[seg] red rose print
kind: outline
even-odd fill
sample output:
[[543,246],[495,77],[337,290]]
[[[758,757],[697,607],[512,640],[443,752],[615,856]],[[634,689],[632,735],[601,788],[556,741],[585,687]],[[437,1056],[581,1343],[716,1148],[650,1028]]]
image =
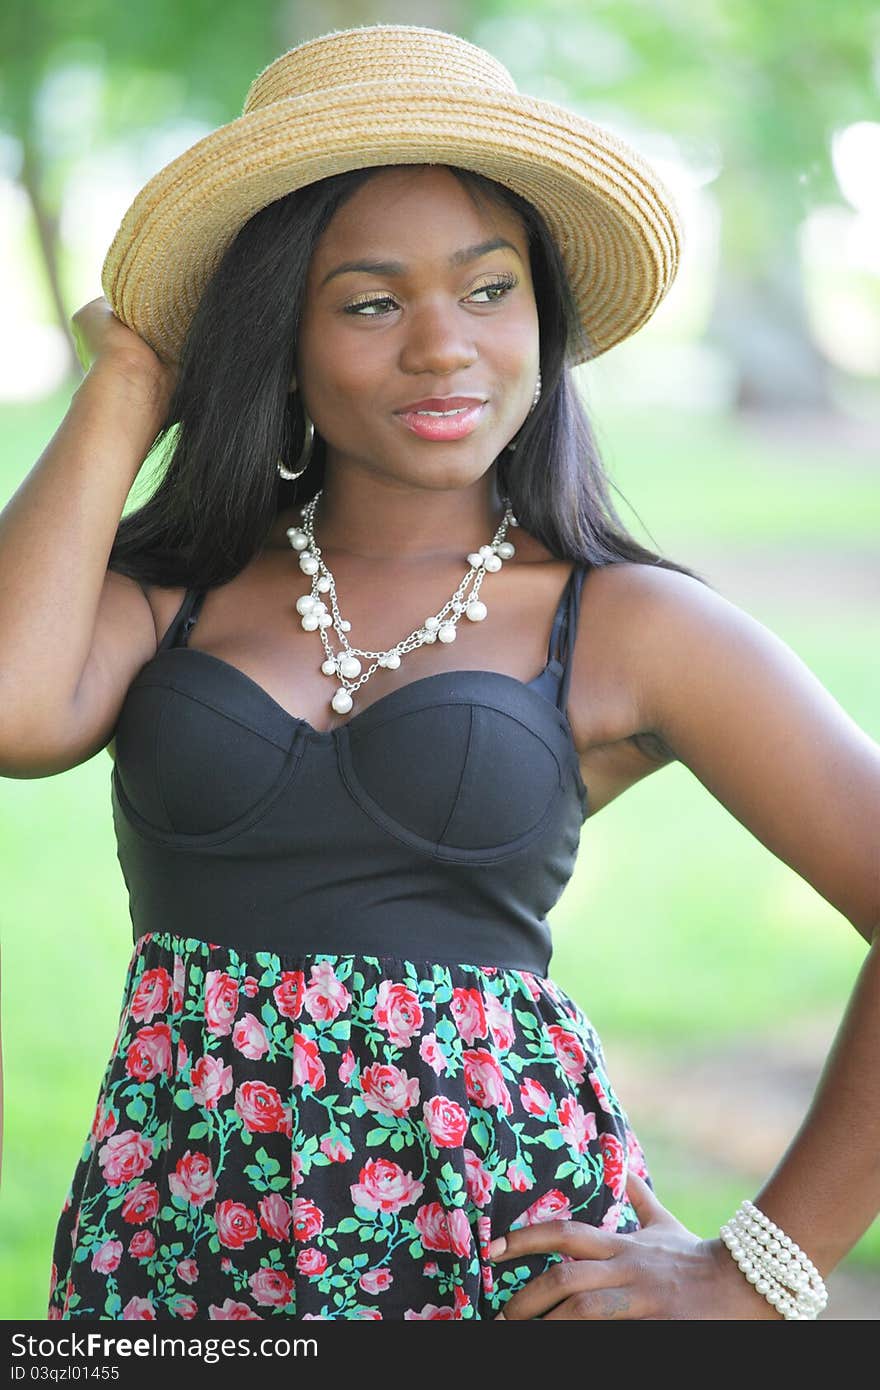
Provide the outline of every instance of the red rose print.
[[108,1105],[104,1106],[103,1097],[98,1102],[90,1133],[90,1139],[93,1144],[102,1142],[116,1131],[118,1123],[118,1114]]
[[491,1036],[497,1050],[502,1051],[509,1051],[515,1040],[515,1032],[512,1014],[502,1006],[496,995],[487,991],[485,998],[485,1010]]
[[456,1320],[456,1310],[450,1306],[441,1306],[430,1304],[425,1304],[420,1312],[409,1308],[404,1311],[404,1320]]
[[234,1300],[228,1297],[221,1306],[213,1304],[209,1305],[209,1320],[262,1320],[260,1315],[243,1303]]
[[534,1179],[518,1163],[510,1163],[506,1171],[506,1176],[511,1185],[512,1190],[521,1192],[529,1190],[534,1186]]
[[553,1189],[532,1203],[516,1222],[512,1223],[511,1230],[520,1225],[535,1224],[555,1219],[571,1219],[571,1213],[569,1199],[558,1189]]
[[386,1267],[371,1269],[362,1274],[358,1282],[360,1287],[371,1296],[389,1289],[393,1282],[393,1277],[390,1270]]
[[194,1259],[188,1258],[179,1262],[176,1268],[177,1275],[184,1282],[191,1285],[196,1282],[199,1276],[199,1269],[197,1263]]
[[156,1251],[156,1241],[152,1232],[146,1229],[141,1229],[134,1235],[129,1243],[128,1249],[131,1256],[136,1259],[149,1259]]
[[284,971],[281,976],[281,982],[273,989],[273,996],[279,1013],[292,1020],[298,1019],[302,1011],[304,995],[304,973],[300,971]]
[[193,1066],[190,1075],[190,1087],[196,1103],[210,1109],[215,1109],[222,1098],[232,1090],[233,1082],[231,1065],[224,1066],[220,1060],[205,1053]]
[[466,1166],[466,1183],[469,1196],[476,1206],[486,1206],[492,1194],[492,1178],[477,1154],[469,1148],[464,1148],[464,1155]]
[[601,1108],[607,1113],[613,1113],[611,1101],[602,1081],[596,1071],[594,1071],[589,1073],[589,1081],[597,1097]]
[[198,1313],[198,1306],[196,1302],[192,1297],[184,1295],[177,1295],[173,1300],[171,1306],[175,1317],[186,1320],[190,1320],[196,1317]]
[[587,1062],[586,1054],[578,1038],[571,1032],[558,1025],[549,1025],[547,1029],[560,1063],[568,1075],[579,1084],[583,1083]]
[[304,1241],[312,1239],[323,1230],[324,1219],[323,1212],[312,1202],[300,1197],[296,1197],[293,1206],[293,1236],[295,1240]]
[[325,1272],[328,1261],[326,1255],[313,1247],[308,1247],[300,1251],[297,1257],[296,1264],[298,1271],[305,1276],[319,1276]]
[[456,1147],[460,1146],[467,1131],[468,1123],[468,1115],[456,1101],[439,1095],[434,1095],[423,1106],[424,1122],[436,1147]]
[[[120,1262],[123,1251],[122,1241],[116,1240],[108,1240],[98,1249],[92,1257],[91,1264],[92,1269],[102,1274],[109,1274],[116,1270]],[[53,1263],[53,1283],[50,1292],[50,1299],[54,1290],[57,1273]]]
[[98,1152],[98,1160],[103,1172],[105,1182],[112,1186],[117,1186],[143,1174],[151,1162],[153,1154],[153,1141],[134,1129],[111,1135]]
[[479,1106],[485,1108],[490,1108],[501,1105],[507,1115],[512,1112],[513,1105],[509,1092],[498,1063],[492,1053],[484,1049],[463,1051],[465,1088],[467,1096]]
[[416,1201],[424,1189],[424,1184],[413,1177],[412,1173],[404,1171],[398,1164],[386,1159],[369,1159],[361,1169],[358,1183],[352,1185],[350,1191],[355,1204],[376,1211],[398,1212],[403,1206]]
[[620,1140],[616,1135],[606,1133],[601,1136],[600,1141],[604,1162],[604,1181],[611,1190],[615,1200],[621,1200],[625,1196],[627,1174],[624,1150]]
[[216,1036],[228,1036],[237,1012],[239,996],[237,981],[227,973],[217,970],[207,971],[204,1009],[207,1029]]
[[257,1304],[265,1306],[284,1307],[291,1301],[294,1281],[282,1271],[267,1267],[262,1267],[249,1276],[248,1282],[253,1296]]
[[258,994],[259,988],[258,980],[254,976],[250,975],[245,978],[242,988],[247,997],[252,998]]
[[458,1255],[466,1255],[471,1248],[472,1241],[470,1227],[465,1213],[461,1207],[446,1209],[437,1201],[422,1205],[417,1211],[415,1221],[423,1246],[427,1249],[440,1251],[449,1250]]
[[523,1108],[530,1114],[541,1117],[546,1115],[551,1105],[551,1098],[545,1087],[535,1080],[527,1077],[520,1085],[520,1095]]
[[390,1064],[376,1064],[362,1071],[360,1080],[364,1102],[369,1110],[389,1115],[404,1116],[419,1100],[420,1089],[418,1078],[409,1078],[406,1072]]
[[320,1142],[319,1147],[321,1152],[325,1154],[332,1162],[344,1162],[351,1158],[353,1150],[350,1144],[341,1139],[332,1139],[326,1135]]
[[558,1105],[558,1115],[561,1130],[566,1142],[580,1154],[588,1150],[590,1141],[597,1138],[596,1116],[592,1111],[586,1112],[574,1098],[569,1096]]
[[309,1085],[313,1091],[322,1090],[326,1081],[325,1070],[320,1057],[317,1043],[303,1034],[296,1031],[294,1038],[292,1077],[294,1085]]
[[278,1091],[273,1087],[261,1081],[251,1080],[241,1083],[237,1088],[235,1094],[235,1110],[241,1117],[245,1127],[252,1132],[276,1132],[283,1129],[285,1122],[284,1107]]
[[476,1037],[485,1037],[487,1033],[486,1017],[480,992],[475,989],[455,988],[453,992],[450,1008],[459,1033],[466,1044],[472,1045]]
[[413,1038],[421,1029],[423,1022],[423,1012],[417,997],[412,990],[402,984],[383,979],[378,988],[377,999],[373,1014],[374,1021],[387,1032],[389,1041],[398,1048],[407,1048],[411,1043]]
[[122,1314],[122,1320],[155,1320],[156,1316],[152,1302],[149,1298],[133,1296],[124,1307]]
[[140,1224],[153,1219],[158,1211],[159,1205],[159,1192],[155,1184],[147,1182],[141,1182],[126,1195],[122,1205],[121,1214],[124,1220],[131,1224]]
[[136,1034],[127,1052],[126,1069],[129,1075],[141,1082],[149,1080],[158,1075],[171,1073],[172,1069],[170,1029],[166,1023],[141,1028]]
[[286,1242],[293,1215],[290,1203],[283,1198],[280,1193],[271,1193],[260,1200],[258,1207],[260,1224],[270,1239]]
[[201,1207],[209,1200],[214,1198],[217,1186],[210,1158],[203,1153],[187,1150],[177,1163],[175,1171],[168,1175],[168,1184],[173,1195],[181,1197],[194,1206]]
[[355,1059],[352,1050],[348,1048],[343,1056],[338,1069],[338,1076],[341,1083],[345,1085],[348,1084],[355,1069]]
[[220,1243],[230,1249],[241,1249],[245,1243],[256,1238],[260,1234],[255,1213],[242,1203],[228,1198],[218,1204],[215,1209],[217,1236]]
[[131,1002],[131,1015],[137,1022],[150,1023],[155,1014],[166,1011],[172,987],[172,980],[166,969],[161,967],[144,971]]

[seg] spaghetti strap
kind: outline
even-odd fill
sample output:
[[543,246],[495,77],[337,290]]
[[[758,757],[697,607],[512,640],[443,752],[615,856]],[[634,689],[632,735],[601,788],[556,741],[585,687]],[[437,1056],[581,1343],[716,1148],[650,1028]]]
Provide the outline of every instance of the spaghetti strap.
[[565,609],[560,640],[564,645],[563,668],[559,687],[558,708],[564,713],[566,712],[572,667],[572,656],[577,633],[581,593],[588,565],[578,563],[573,570],[568,591],[568,602]]
[[158,647],[160,651],[173,647],[186,645],[191,628],[197,619],[206,591],[192,588],[187,590],[184,598],[177,613],[165,633]]

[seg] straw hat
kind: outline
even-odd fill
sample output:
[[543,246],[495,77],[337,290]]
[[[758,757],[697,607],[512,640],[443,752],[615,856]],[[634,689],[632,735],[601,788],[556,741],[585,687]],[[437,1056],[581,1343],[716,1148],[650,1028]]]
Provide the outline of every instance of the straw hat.
[[239,230],[258,210],[296,189],[340,172],[372,165],[451,164],[479,172],[520,194],[541,212],[559,248],[594,358],[638,330],[661,303],[677,272],[683,234],[672,199],[649,164],[617,136],[556,104],[519,94],[507,69],[485,50],[453,34],[419,25],[371,25],[326,33],[280,55],[258,75],[249,89],[242,116],[205,136],[152,177],[128,209],[108,251],[102,271],[102,289],[115,314],[145,340],[163,360],[177,362],[196,306],[208,281]]

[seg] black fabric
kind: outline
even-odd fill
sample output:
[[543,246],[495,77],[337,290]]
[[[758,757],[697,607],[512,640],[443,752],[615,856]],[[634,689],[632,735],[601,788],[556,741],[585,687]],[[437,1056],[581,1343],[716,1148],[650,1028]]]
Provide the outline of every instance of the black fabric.
[[189,590],[155,657],[142,668],[129,690],[118,721],[111,795],[119,861],[128,888],[134,940],[150,932],[173,932],[247,950],[376,953],[459,963],[471,961],[546,974],[552,950],[546,917],[572,874],[588,803],[566,710],[573,644],[585,567],[575,565],[555,616],[546,667],[531,683],[492,671],[450,671],[416,679],[375,701],[335,730],[322,732],[290,714],[245,673],[220,658],[185,645],[205,592]]

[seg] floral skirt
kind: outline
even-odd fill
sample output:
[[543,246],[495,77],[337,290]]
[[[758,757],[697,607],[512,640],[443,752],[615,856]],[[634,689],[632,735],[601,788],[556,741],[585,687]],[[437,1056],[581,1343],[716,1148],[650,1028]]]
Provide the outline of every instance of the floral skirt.
[[555,1251],[493,1266],[487,1257],[488,1242],[514,1227],[565,1216],[618,1233],[640,1226],[625,1190],[629,1167],[652,1185],[642,1151],[606,1074],[601,1042],[586,1016],[553,980],[524,970],[360,954],[244,952],[193,938],[153,932],[138,938],[129,963],[117,1036],[100,1088],[94,1117],[58,1221],[50,1280],[49,1319],[446,1319],[495,1317],[512,1294],[563,1256]]

